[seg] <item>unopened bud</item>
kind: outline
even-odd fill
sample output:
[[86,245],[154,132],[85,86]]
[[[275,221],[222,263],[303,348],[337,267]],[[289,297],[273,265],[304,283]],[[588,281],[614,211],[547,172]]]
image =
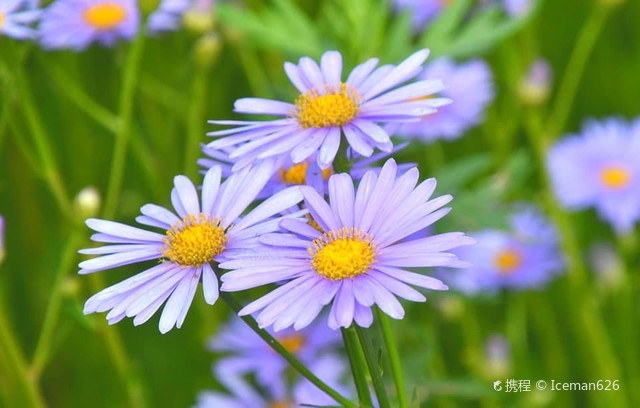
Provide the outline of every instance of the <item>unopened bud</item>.
[[441,312],[444,317],[449,320],[455,320],[462,316],[464,312],[464,303],[459,297],[455,296],[446,296],[441,299],[436,305],[437,309]]
[[211,31],[215,26],[216,21],[213,9],[214,4],[214,0],[196,0],[188,11],[184,15],[183,19],[186,29],[196,34],[202,34]]
[[487,340],[485,346],[485,365],[487,378],[503,378],[509,375],[511,367],[511,351],[509,342],[505,337],[499,334],[492,334]]
[[536,106],[546,102],[549,96],[552,77],[552,70],[548,63],[542,59],[537,59],[531,66],[519,85],[519,95],[522,102],[528,105]]
[[79,192],[76,196],[74,201],[74,205],[77,212],[79,216],[83,219],[92,217],[98,214],[101,204],[101,199],[99,191],[94,187],[86,187]]
[[194,59],[197,66],[203,69],[209,69],[215,62],[220,52],[222,45],[219,36],[215,33],[211,33],[203,36],[196,42],[194,49]]
[[624,274],[622,261],[614,249],[610,245],[603,243],[592,245],[589,255],[590,260],[594,271],[596,272],[597,280],[600,286],[605,289],[615,289],[621,287],[624,282]]

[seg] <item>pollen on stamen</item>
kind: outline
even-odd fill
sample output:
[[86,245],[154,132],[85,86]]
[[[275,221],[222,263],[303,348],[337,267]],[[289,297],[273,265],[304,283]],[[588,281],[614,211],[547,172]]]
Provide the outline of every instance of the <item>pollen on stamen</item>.
[[219,254],[224,250],[227,240],[224,228],[220,225],[222,221],[216,218],[211,219],[202,213],[198,215],[191,214],[182,218],[181,221],[173,225],[166,233],[165,243],[166,249],[162,255],[177,265],[196,267],[212,261],[215,256]]
[[361,97],[355,89],[344,83],[339,87],[326,85],[324,94],[319,94],[315,88],[299,96],[296,101],[296,116],[301,127],[306,128],[317,128],[342,126],[351,122],[358,115]]
[[376,248],[371,235],[355,228],[345,228],[327,232],[312,242],[313,247],[308,249],[313,269],[320,275],[332,280],[339,280],[347,278],[354,278],[367,272],[375,261],[376,253]]

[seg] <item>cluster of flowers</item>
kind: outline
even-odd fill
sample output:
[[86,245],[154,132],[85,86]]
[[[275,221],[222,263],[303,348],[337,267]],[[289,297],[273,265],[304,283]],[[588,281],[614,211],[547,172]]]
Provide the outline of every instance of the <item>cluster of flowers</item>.
[[[146,321],[166,302],[159,323],[161,333],[183,324],[200,280],[206,302],[213,305],[219,296],[218,278],[222,279],[221,291],[238,291],[276,283],[278,287],[240,310],[241,315],[255,314],[259,325],[279,331],[293,326],[298,331],[313,322],[325,306],[330,305],[327,319],[329,328],[349,327],[353,322],[364,327],[371,325],[373,304],[395,319],[403,318],[404,310],[396,297],[425,302],[426,298],[409,285],[436,290],[447,289],[441,281],[406,268],[469,266],[449,250],[475,242],[461,233],[428,234],[427,228],[447,214],[450,196],[431,198],[437,184],[433,178],[420,182],[417,167],[401,168],[391,158],[380,168],[364,169],[376,148],[387,154],[393,151],[393,143],[384,125],[416,122],[449,102],[446,98],[430,97],[444,88],[440,80],[425,79],[410,82],[423,71],[428,50],[420,50],[398,65],[379,65],[375,58],[355,67],[343,83],[341,54],[332,50],[323,55],[319,64],[305,56],[297,64],[285,63],[285,71],[300,94],[294,104],[258,98],[246,98],[236,101],[235,110],[243,113],[282,116],[268,121],[215,121],[211,123],[232,127],[209,133],[217,138],[204,149],[213,157],[218,157],[206,171],[199,200],[197,188],[185,176],[176,176],[170,199],[176,213],[151,203],[142,207],[138,223],[162,229],[163,234],[104,220],[89,219],[86,224],[96,232],[91,239],[111,245],[81,251],[102,256],[80,263],[81,273],[91,273],[142,261],[161,260],[158,264],[91,297],[85,304],[85,313],[109,311],[107,318],[111,324],[132,316],[136,325]],[[246,211],[265,190],[269,196],[250,211]],[[360,161],[353,175],[337,172],[350,170],[352,161]]]
[[[0,3],[0,33],[16,39],[36,39],[46,49],[63,49],[82,50],[94,42],[109,46],[121,39],[130,39],[135,36],[140,26],[140,9],[136,0],[56,0],[45,8],[40,10],[38,0],[8,0]],[[183,13],[191,7],[201,7],[201,3],[190,0],[160,0],[148,17],[147,28],[151,33],[173,30],[179,27]]]
[[[248,407],[263,408],[311,406],[330,406],[336,404],[333,400],[308,381],[295,373],[291,373],[286,361],[242,322],[236,319],[221,327],[220,333],[209,340],[209,347],[212,351],[224,354],[214,362],[213,374],[229,392],[203,391],[198,397],[196,408],[244,408]],[[324,324],[315,323],[300,331],[289,329],[276,333],[270,331],[281,344],[327,384],[345,396],[350,396],[354,394],[353,390],[343,382],[348,371],[345,361],[338,353],[341,347],[341,337],[338,332],[331,330]]]

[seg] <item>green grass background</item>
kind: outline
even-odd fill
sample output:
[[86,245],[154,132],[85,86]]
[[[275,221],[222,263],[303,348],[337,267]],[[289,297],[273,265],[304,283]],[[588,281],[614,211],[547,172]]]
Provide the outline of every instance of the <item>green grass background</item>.
[[[6,219],[6,259],[0,267],[0,330],[4,339],[0,357],[1,405],[8,407],[30,407],[27,389],[36,389],[48,407],[190,406],[202,389],[218,387],[209,370],[214,357],[204,349],[205,341],[230,314],[224,303],[208,308],[198,294],[183,328],[160,335],[156,318],[135,329],[129,319],[107,328],[103,315],[82,316],[82,303],[98,289],[136,273],[140,266],[101,273],[102,277],[77,276],[77,249],[89,245],[88,232],[77,209],[64,214],[47,183],[54,165],[69,201],[84,187],[96,186],[104,199],[111,172],[114,135],[125,63],[132,45],[123,43],[112,49],[93,47],[83,53],[49,52],[2,37],[0,46],[0,212]],[[638,367],[638,255],[633,235],[620,240],[588,210],[579,214],[559,215],[576,237],[579,259],[588,260],[587,252],[593,242],[610,241],[624,259],[626,276],[615,288],[605,287],[589,269],[577,279],[572,272],[552,283],[546,290],[503,294],[491,299],[465,299],[453,293],[433,294],[426,304],[408,305],[405,319],[394,324],[411,392],[426,406],[531,407],[635,407],[640,405]],[[467,231],[504,224],[505,202],[533,201],[548,209],[540,165],[530,141],[577,131],[585,118],[613,116],[638,117],[640,109],[640,1],[630,0],[607,13],[595,0],[547,0],[532,19],[502,36],[484,31],[504,27],[504,15],[482,32],[491,38],[487,46],[476,50],[477,41],[458,56],[482,55],[493,65],[498,96],[484,124],[458,141],[427,146],[414,144],[398,157],[420,163],[422,176],[438,175],[442,180],[439,192],[454,192],[453,212],[445,227]],[[138,83],[134,89],[132,130],[115,219],[131,223],[141,205],[150,202],[167,205],[174,174],[196,175],[194,142],[205,142],[206,119],[239,117],[231,112],[234,99],[251,95],[290,99],[296,97],[281,68],[283,61],[333,48],[343,51],[349,67],[366,57],[381,55],[385,62],[397,62],[419,46],[409,34],[406,17],[391,17],[386,3],[378,0],[299,2],[248,0],[243,12],[228,3],[216,16],[215,34],[221,50],[210,63],[203,64],[198,49],[203,34],[184,30],[146,39]],[[579,35],[595,13],[605,14],[603,31],[596,36],[566,122],[557,134],[526,136],[531,119],[547,126],[547,112],[557,110],[555,93],[574,72],[565,72]],[[491,388],[493,380],[506,378],[561,381],[620,380],[621,391],[498,393]],[[555,73],[550,104],[534,109],[521,105],[516,92],[517,81],[538,54],[548,59]],[[53,291],[61,295],[46,361],[40,379],[28,376]],[[503,333],[512,343],[511,369],[496,376],[484,361],[484,342],[491,333]],[[91,114],[83,95],[103,107],[108,114],[102,124]],[[445,40],[433,46],[439,55],[448,54]],[[474,19],[470,17],[460,24],[460,32]],[[291,4],[304,16],[289,14]],[[39,150],[37,134],[48,147]]]

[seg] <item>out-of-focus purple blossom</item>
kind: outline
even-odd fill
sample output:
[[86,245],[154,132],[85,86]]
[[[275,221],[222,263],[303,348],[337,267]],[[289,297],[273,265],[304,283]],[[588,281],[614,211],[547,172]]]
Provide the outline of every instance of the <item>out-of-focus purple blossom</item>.
[[77,51],[81,51],[94,42],[107,46],[112,46],[118,40],[131,38],[136,34],[139,24],[139,13],[136,0],[56,0],[45,9],[39,27],[39,35],[42,46],[46,49],[69,49]]
[[504,0],[504,8],[507,14],[513,17],[521,17],[527,14],[530,10],[532,5],[530,0]]
[[189,8],[191,1],[189,0],[162,0],[157,9],[150,15],[147,23],[149,32],[154,33],[177,30],[181,25],[183,14]]
[[454,273],[442,270],[440,277],[453,288],[470,295],[486,292],[492,293],[500,289],[521,289],[538,288],[554,278],[563,268],[563,260],[558,247],[555,230],[541,214],[530,207],[513,215],[511,221],[511,231],[486,230],[470,235],[478,241],[475,246],[462,247],[455,251],[458,256],[470,262],[474,266]]
[[571,210],[579,210],[590,207],[594,207],[602,219],[608,221],[618,233],[624,233],[632,229],[640,218],[640,118],[630,123],[616,118],[599,121],[588,121],[583,127],[581,134],[567,137],[557,142],[548,152],[547,163],[548,172],[552,180],[555,193],[561,204]]
[[32,0],[2,0],[0,3],[0,34],[20,40],[35,38],[36,32],[31,25],[39,19],[42,13],[38,8],[38,1]]
[[445,89],[438,93],[439,96],[451,99],[452,103],[440,108],[435,113],[424,116],[421,121],[409,123],[401,125],[397,132],[399,136],[431,141],[438,139],[452,140],[463,136],[466,131],[482,122],[487,107],[494,97],[493,75],[487,63],[478,59],[458,64],[448,58],[442,58],[429,65],[421,75],[420,79],[441,78],[445,85]]
[[412,14],[413,20],[413,26],[416,31],[421,31],[426,27],[428,23],[432,21],[452,0],[394,0],[395,6],[400,12],[408,11]]

